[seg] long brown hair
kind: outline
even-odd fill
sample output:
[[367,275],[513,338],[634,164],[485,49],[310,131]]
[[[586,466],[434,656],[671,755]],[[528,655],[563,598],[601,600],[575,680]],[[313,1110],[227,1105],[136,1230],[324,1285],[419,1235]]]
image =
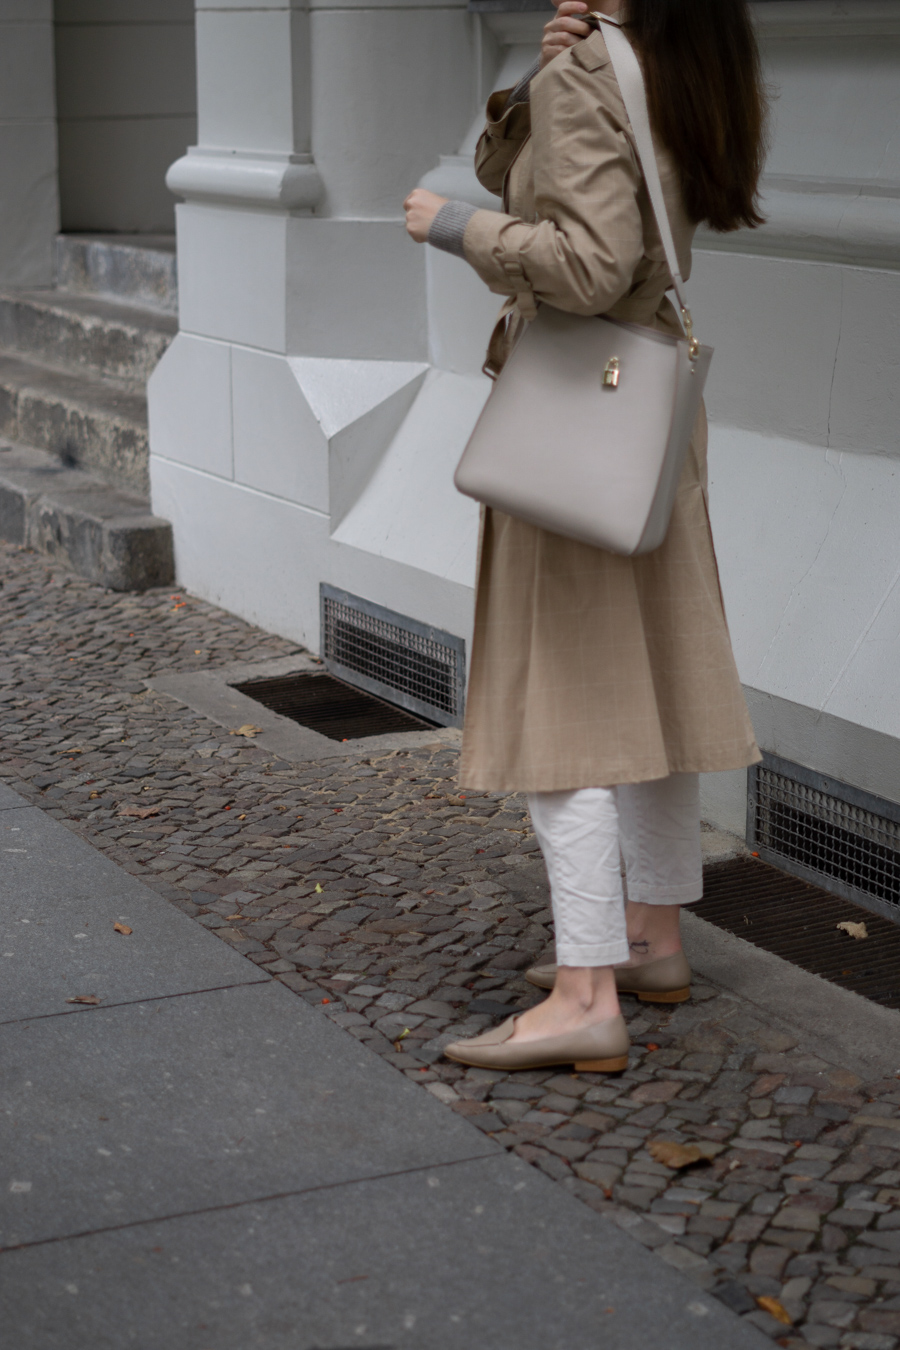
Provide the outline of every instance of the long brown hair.
[[627,0],[627,27],[643,60],[653,127],[679,167],[687,214],[694,223],[707,222],[713,230],[724,232],[765,223],[758,209],[758,184],[764,160],[767,102],[755,37],[745,0]]

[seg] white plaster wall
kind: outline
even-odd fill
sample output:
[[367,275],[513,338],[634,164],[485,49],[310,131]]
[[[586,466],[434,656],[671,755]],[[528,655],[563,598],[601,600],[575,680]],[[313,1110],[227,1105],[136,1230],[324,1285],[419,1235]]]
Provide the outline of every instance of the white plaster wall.
[[755,436],[739,429],[716,427],[711,438],[710,477],[711,511],[735,652],[742,678],[748,686],[900,738],[900,710],[894,673],[900,666],[900,513],[900,462],[893,458],[827,449],[781,438]]
[[885,455],[900,455],[900,337],[896,318],[900,304],[900,271],[855,267],[835,263],[697,251],[689,294],[698,330],[716,349],[706,394],[710,415],[715,422],[821,446]]
[[489,388],[478,368],[496,303],[454,258],[447,286],[467,282],[482,311],[470,355],[430,366],[426,252],[406,237],[401,201],[422,175],[466,141],[497,49],[460,0],[312,4],[310,11],[291,0],[197,0],[199,143],[173,168],[169,179],[184,200],[177,210],[181,332],[149,382],[153,508],[173,521],[180,582],[248,617],[317,646],[319,584],[322,580],[463,637],[470,632],[478,508],[452,488],[452,471]]
[[397,611],[455,634],[468,634],[472,621],[472,587],[413,566],[335,542],[330,536],[327,516],[296,503],[206,474],[157,455],[151,461],[154,508],[172,522],[176,546],[176,568],[181,585],[271,631],[279,632],[316,651],[319,645],[319,584],[322,579],[359,596],[389,597]]
[[0,0],[0,286],[46,286],[52,281],[53,239],[58,228],[57,162],[53,62],[52,0]]
[[55,0],[55,30],[62,228],[69,231],[170,232],[174,229],[173,201],[165,186],[165,170],[196,136],[196,113],[193,0]]
[[[358,8],[315,8],[311,20],[314,70],[312,116],[314,158],[326,184],[325,215],[401,219],[403,199],[441,154],[456,151],[469,126],[476,96],[475,21],[466,11],[464,0],[452,0],[446,7],[374,5]],[[340,78],[328,79],[330,71],[340,71]]]
[[[900,776],[885,775],[884,763],[900,763],[900,733],[894,673],[900,660],[900,540],[894,523],[900,506],[900,428],[897,385],[900,366],[900,99],[900,5],[844,7],[811,1],[758,6],[764,59],[776,96],[763,204],[770,221],[761,231],[716,237],[701,231],[690,288],[696,330],[717,348],[709,381],[711,515],[734,650],[763,747],[866,789],[900,800]],[[726,825],[738,817],[733,779],[704,783],[706,816]]]
[[408,239],[402,220],[359,220],[296,216],[288,220],[286,243],[286,345],[291,354],[395,360],[422,360],[427,358],[428,342],[425,297],[425,250]]
[[284,96],[285,88],[290,92],[298,55],[304,63],[308,21],[305,11],[284,5],[270,7],[198,6],[197,19],[198,140],[200,145],[245,150],[291,151],[304,147],[309,138],[308,119],[296,114],[308,101]]
[[898,71],[900,67],[900,33],[885,31],[895,16],[887,14],[883,31],[855,32],[824,36],[814,34],[782,36],[777,27],[763,28],[761,46],[769,77],[776,90],[772,146],[767,165],[767,176],[807,177],[828,181],[875,181],[896,187],[900,179],[900,143],[896,140]]
[[179,285],[179,318],[181,330],[204,337],[245,343],[267,351],[286,352],[287,265],[287,234],[290,221],[286,212],[225,205],[217,202],[193,201],[179,204],[176,211]]

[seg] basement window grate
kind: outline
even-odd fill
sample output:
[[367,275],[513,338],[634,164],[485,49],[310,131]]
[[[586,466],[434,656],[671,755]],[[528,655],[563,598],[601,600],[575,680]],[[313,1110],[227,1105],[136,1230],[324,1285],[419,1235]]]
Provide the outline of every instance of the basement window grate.
[[357,597],[323,584],[321,590],[322,656],[328,670],[348,682],[391,701],[440,725],[462,726],[465,686],[465,641]]
[[763,763],[752,768],[749,777],[748,816],[748,843],[763,859],[900,923],[900,806],[771,755],[764,755]]
[[[900,1010],[900,927],[895,923],[754,858],[741,858],[705,868],[703,900],[691,905],[691,913],[803,969],[885,1007]],[[869,936],[859,941],[837,927],[846,921],[865,924]]]
[[434,728],[435,724],[357,688],[329,674],[312,672],[252,681],[232,687],[267,708],[335,741],[341,741]]

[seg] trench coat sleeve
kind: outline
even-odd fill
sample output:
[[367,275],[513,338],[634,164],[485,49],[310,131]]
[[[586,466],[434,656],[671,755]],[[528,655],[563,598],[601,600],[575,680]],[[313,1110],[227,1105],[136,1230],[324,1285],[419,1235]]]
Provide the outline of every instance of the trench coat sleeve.
[[479,140],[475,155],[475,170],[478,180],[485,189],[498,196],[502,196],[505,177],[510,165],[531,131],[529,103],[518,103],[507,108],[507,101],[512,89],[494,92],[487,103],[487,125]]
[[534,301],[543,301],[560,310],[586,315],[606,313],[629,289],[644,252],[642,220],[638,200],[642,178],[627,130],[627,119],[609,59],[582,61],[570,50],[547,65],[531,84],[532,144],[536,222],[529,222],[505,213],[478,209],[467,224],[463,244],[465,257],[493,292],[508,296],[517,295],[523,314],[533,316]]

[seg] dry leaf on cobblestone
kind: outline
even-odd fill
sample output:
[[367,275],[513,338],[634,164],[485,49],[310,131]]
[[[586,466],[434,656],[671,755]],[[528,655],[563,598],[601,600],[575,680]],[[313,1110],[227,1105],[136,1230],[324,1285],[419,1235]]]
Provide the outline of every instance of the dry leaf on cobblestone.
[[857,940],[867,939],[869,935],[865,922],[844,921],[837,924],[836,928],[843,931],[849,936]]
[[724,1150],[725,1145],[708,1141],[703,1141],[686,1145],[673,1141],[656,1140],[648,1144],[647,1149],[655,1160],[666,1166],[677,1170],[701,1161],[711,1161],[716,1155]]
[[113,925],[114,931],[123,935],[131,935],[133,931],[131,927],[126,924],[119,922],[117,922]]
[[781,1323],[787,1325],[793,1325],[793,1320],[784,1307],[776,1298],[769,1296],[759,1296],[756,1300],[759,1307],[770,1314],[774,1318]]
[[263,728],[250,724],[243,724],[240,728],[230,730],[228,735],[237,735],[251,738],[262,733]]
[[119,809],[118,815],[122,817],[131,817],[143,820],[160,814],[158,807],[141,807],[131,804],[126,804]]
[[72,1004],[89,1005],[94,1006],[99,1005],[100,999],[94,995],[80,995],[65,999],[66,1002]]

